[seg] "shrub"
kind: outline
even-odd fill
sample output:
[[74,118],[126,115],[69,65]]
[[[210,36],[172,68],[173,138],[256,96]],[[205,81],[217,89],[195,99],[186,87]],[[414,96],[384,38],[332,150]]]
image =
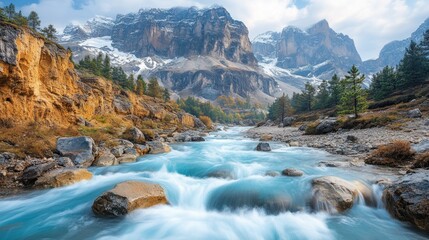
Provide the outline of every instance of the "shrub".
[[340,121],[340,128],[347,129],[365,129],[369,128],[386,126],[393,122],[397,120],[398,118],[397,116],[391,113],[385,113],[382,112],[378,113],[374,113],[362,115],[360,118],[347,118],[343,120]]
[[415,157],[415,161],[413,163],[412,168],[428,168],[429,166],[429,152],[424,152],[426,153],[419,154]]
[[412,160],[414,153],[411,148],[410,142],[398,140],[389,144],[383,145],[374,150],[372,154],[366,159],[365,158],[365,163],[369,164],[378,165],[382,165],[395,167],[403,164],[407,162]]
[[207,128],[211,128],[213,127],[213,123],[211,119],[209,118],[211,117],[204,116],[200,116],[199,119],[205,124]]
[[305,135],[315,135],[316,133],[316,129],[317,127],[320,123],[320,121],[317,121],[313,122],[307,125],[307,126],[305,130]]

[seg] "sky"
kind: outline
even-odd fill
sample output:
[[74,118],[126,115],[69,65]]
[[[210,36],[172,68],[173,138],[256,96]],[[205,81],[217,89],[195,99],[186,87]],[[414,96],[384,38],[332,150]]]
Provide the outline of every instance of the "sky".
[[201,8],[217,5],[225,7],[231,14],[233,18],[244,22],[249,29],[251,40],[258,34],[268,31],[281,31],[285,26],[293,25],[304,29],[325,18],[335,31],[350,36],[355,42],[356,47],[363,60],[377,58],[380,50],[389,41],[405,39],[411,35],[425,19],[429,18],[429,0],[297,0],[248,0],[244,1],[230,0],[97,0],[0,0],[0,7],[13,3],[26,15],[32,10],[39,13],[43,25],[52,24],[60,30],[70,23],[81,23],[97,15],[114,17],[118,14],[124,14],[137,11],[142,8],[168,8],[180,6],[186,7],[195,6]]

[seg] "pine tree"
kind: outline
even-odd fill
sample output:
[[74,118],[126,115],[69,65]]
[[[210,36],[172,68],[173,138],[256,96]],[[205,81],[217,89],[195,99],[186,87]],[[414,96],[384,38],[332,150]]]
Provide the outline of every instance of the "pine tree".
[[43,28],[41,31],[44,36],[48,39],[52,41],[55,41],[57,39],[55,35],[57,32],[53,25],[49,24],[51,25],[48,25],[48,27]]
[[341,95],[342,89],[340,82],[340,78],[336,75],[338,74],[334,74],[329,82],[328,81],[329,87],[328,87],[330,98],[329,102],[330,102],[329,106],[332,107],[337,106],[340,102]]
[[412,40],[410,44],[406,51],[404,57],[401,61],[399,65],[398,69],[400,80],[401,85],[404,87],[412,87],[421,84],[426,80],[427,76],[427,66],[429,65],[428,60],[425,56],[424,52],[421,46],[417,44]]
[[133,73],[132,75],[131,73],[128,77],[127,82],[126,80],[126,85],[124,86],[123,87],[132,91],[135,91],[135,81]]
[[375,100],[380,100],[384,99],[390,95],[397,87],[397,75],[395,69],[391,67],[386,66],[386,67],[378,73],[374,74],[372,80],[370,87],[370,93],[371,97]]
[[30,27],[34,30],[38,30],[40,27],[41,23],[40,19],[38,15],[35,11],[31,11],[28,17],[28,23]]
[[315,98],[316,98],[316,102],[315,107],[317,109],[324,109],[329,107],[330,105],[330,99],[329,88],[328,84],[326,80],[323,80],[321,84],[320,84],[318,88],[318,92]]
[[307,112],[308,111],[311,111],[313,108],[315,92],[316,92],[315,88],[308,82],[305,84],[305,88],[302,94],[303,94],[303,103],[306,107]]
[[340,113],[344,114],[353,113],[355,116],[355,118],[358,118],[358,114],[363,111],[367,108],[366,91],[362,88],[362,84],[366,77],[363,74],[361,75],[357,67],[354,64],[351,69],[348,71],[348,75],[345,76],[345,78],[341,80],[341,82],[344,88],[341,96],[340,109]]
[[171,101],[170,100],[170,94],[167,88],[164,88],[163,94],[163,98],[165,102]]
[[107,79],[111,79],[112,76],[111,71],[110,57],[106,54],[104,60],[103,59],[102,71],[101,69],[102,76],[106,78]]
[[158,98],[162,98],[162,90],[160,86],[159,85],[158,80],[154,77],[152,77],[149,81],[147,93],[147,95],[153,97]]
[[13,20],[17,25],[22,26],[27,26],[28,24],[28,20],[27,18],[23,16],[21,11],[19,11],[17,15],[16,13],[13,19]]
[[136,83],[136,93],[139,95],[143,95],[145,94],[147,90],[145,89],[147,88],[146,83],[143,79],[144,78],[140,75],[138,75]]
[[283,93],[282,97],[276,99],[273,104],[269,106],[268,111],[268,118],[275,121],[278,120],[282,122],[285,117],[291,115],[293,111],[290,99],[284,94]]
[[13,20],[14,19],[16,14],[15,5],[11,3],[11,4],[5,7],[4,10],[4,11],[6,15],[9,20]]
[[0,21],[4,21],[7,20],[7,17],[5,12],[3,8],[0,8]]

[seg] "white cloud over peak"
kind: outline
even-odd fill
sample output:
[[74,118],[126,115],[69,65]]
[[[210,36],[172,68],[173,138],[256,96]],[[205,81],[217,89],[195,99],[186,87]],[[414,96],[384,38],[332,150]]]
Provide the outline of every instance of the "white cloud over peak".
[[27,13],[32,10],[36,10],[44,23],[52,23],[60,29],[72,22],[82,22],[96,15],[101,15],[113,17],[117,14],[123,14],[131,12],[136,12],[141,8],[167,8],[179,6],[190,7],[188,6],[209,7],[215,4],[223,6],[229,11],[234,18],[243,21],[249,29],[251,38],[266,31],[279,31],[284,27],[292,25],[304,28],[322,19],[326,19],[334,30],[348,35],[354,39],[357,48],[363,59],[376,58],[382,46],[391,41],[403,39],[409,36],[429,15],[429,0],[361,0],[357,1],[343,0],[306,0],[306,6],[299,8],[293,3],[297,0],[250,0],[246,1],[226,0],[121,0],[114,1],[98,0],[89,0],[78,10],[73,8],[73,0],[40,0],[39,4],[33,4],[23,7],[23,12]]

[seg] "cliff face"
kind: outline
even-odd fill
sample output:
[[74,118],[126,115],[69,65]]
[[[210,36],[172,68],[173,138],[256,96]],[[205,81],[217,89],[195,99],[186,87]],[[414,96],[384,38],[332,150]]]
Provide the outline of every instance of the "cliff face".
[[125,119],[151,119],[163,121],[167,118],[169,123],[189,127],[194,127],[193,118],[169,105],[160,101],[144,96],[137,96],[132,93],[123,91],[108,81],[96,78],[81,78],[74,69],[74,65],[70,60],[71,53],[56,44],[46,41],[42,38],[24,29],[20,29],[8,24],[0,23],[0,102],[0,115],[2,119],[13,119],[14,123],[23,123],[40,122],[65,127],[75,124],[80,118],[91,119],[98,115],[114,114]]

